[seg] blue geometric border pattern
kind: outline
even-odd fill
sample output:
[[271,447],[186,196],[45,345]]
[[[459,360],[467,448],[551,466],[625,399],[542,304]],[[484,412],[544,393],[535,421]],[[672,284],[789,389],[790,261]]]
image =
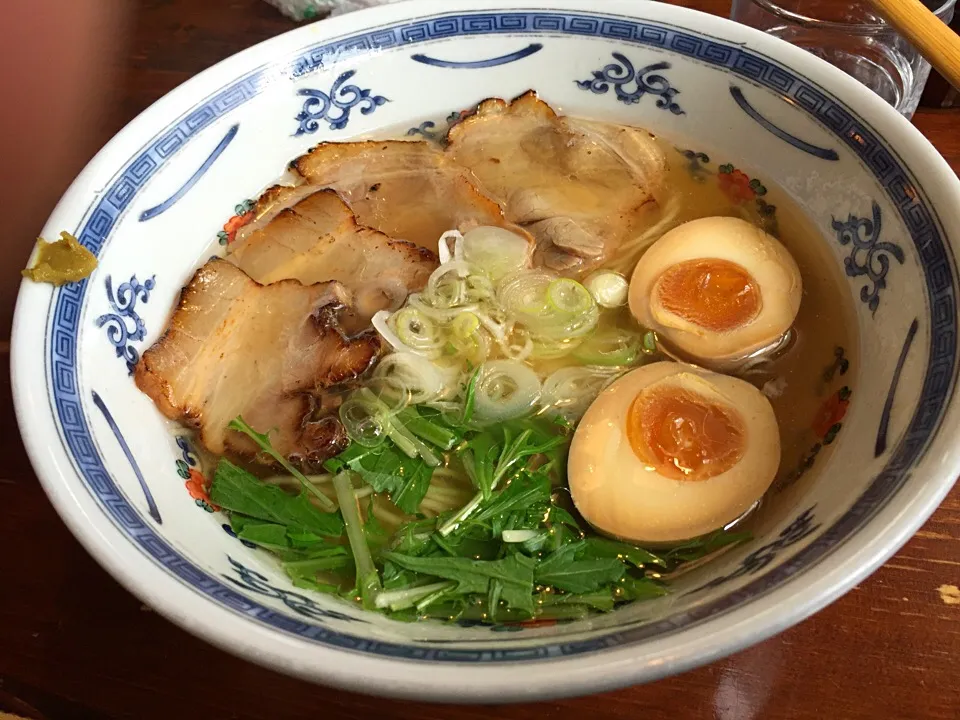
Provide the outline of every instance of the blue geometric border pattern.
[[[889,196],[906,225],[922,264],[929,301],[930,353],[917,409],[885,466],[852,508],[788,561],[724,597],[663,620],[575,642],[561,642],[529,648],[508,647],[491,650],[455,650],[373,641],[289,617],[242,595],[184,558],[151,528],[123,496],[106,471],[94,445],[80,402],[77,368],[78,324],[88,282],[64,285],[56,294],[51,319],[48,373],[52,401],[68,453],[91,492],[119,529],[160,566],[200,593],[246,617],[295,636],[334,647],[394,658],[464,663],[505,662],[597,652],[685,629],[734,609],[750,599],[769,593],[830,552],[878,512],[901,487],[937,432],[954,385],[957,366],[956,301],[957,285],[953,261],[931,208],[901,162],[866,123],[816,85],[744,47],[663,25],[597,14],[519,11],[448,14],[377,29],[312,47],[293,62],[290,69],[296,76],[372,50],[413,45],[434,39],[504,33],[533,35],[533,39],[566,35],[611,38],[622,44],[654,47],[699,60],[778,93],[820,123],[863,161]],[[258,93],[268,69],[260,69],[223,90],[166,130],[127,164],[89,213],[77,235],[88,249],[98,254],[118,217],[145,182],[175,151],[202,129]]]

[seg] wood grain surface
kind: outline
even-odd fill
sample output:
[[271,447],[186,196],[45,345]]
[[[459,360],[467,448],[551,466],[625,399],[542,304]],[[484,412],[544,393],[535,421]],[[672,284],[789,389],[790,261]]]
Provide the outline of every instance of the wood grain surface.
[[[812,618],[766,642],[730,658],[674,678],[597,697],[524,706],[454,707],[379,700],[309,685],[257,667],[199,641],[142,606],[92,561],[61,523],[38,485],[19,440],[10,398],[7,343],[1,343],[0,444],[5,461],[0,472],[0,713],[39,714],[50,720],[215,718],[280,720],[285,718],[449,720],[589,717],[599,719],[836,720],[960,719],[960,606],[941,594],[941,586],[960,585],[960,491],[955,490],[917,536],[894,558],[860,586]],[[140,0],[125,41],[115,100],[84,147],[88,156],[141,110],[192,75],[239,50],[295,26],[261,0]],[[960,110],[920,110],[914,122],[955,169],[960,168]],[[721,0],[686,0],[685,5],[725,15],[729,6]]]

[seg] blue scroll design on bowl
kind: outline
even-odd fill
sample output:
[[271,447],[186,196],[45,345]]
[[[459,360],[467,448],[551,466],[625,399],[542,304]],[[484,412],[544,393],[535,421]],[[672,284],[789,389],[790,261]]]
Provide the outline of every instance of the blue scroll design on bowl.
[[881,227],[881,209],[875,200],[872,204],[872,219],[860,217],[850,214],[845,222],[833,218],[832,227],[840,244],[845,246],[849,245],[850,253],[844,260],[845,272],[851,278],[866,275],[869,283],[861,288],[860,298],[875,315],[880,301],[880,293],[886,286],[886,279],[889,269],[891,255],[902,265],[905,261],[905,256],[901,247],[895,243],[880,241]]
[[738,105],[746,114],[771,133],[785,142],[804,152],[826,160],[837,161],[840,157],[835,150],[818,147],[800,139],[780,128],[762,115],[748,102],[739,86],[730,85],[730,93]]
[[139,217],[139,221],[143,222],[158,216],[167,210],[186,195],[199,180],[213,165],[226,149],[236,136],[239,129],[239,123],[235,123],[228,131],[204,162],[182,186],[170,197],[158,205],[145,210]]
[[414,136],[419,135],[428,140],[436,141],[440,139],[439,130],[436,129],[436,123],[432,121],[425,121],[416,127],[412,127],[407,131],[406,135],[411,137]]
[[708,176],[715,173],[708,167],[711,158],[706,154],[702,152],[690,149],[674,148],[687,160],[687,170],[696,182],[704,182]]
[[161,516],[157,505],[129,446],[112,414],[99,394],[95,391],[91,391],[93,402],[100,411],[114,435],[132,468],[147,502],[149,514],[158,524],[162,524]]
[[300,615],[313,620],[320,620],[333,619],[348,622],[367,622],[356,617],[333,610],[329,610],[322,607],[312,599],[301,594],[284,590],[271,585],[267,577],[246,567],[228,555],[228,560],[239,579],[223,575],[226,580],[243,589],[260,595],[279,600],[287,607]]
[[890,418],[897,388],[899,384],[901,373],[913,342],[919,328],[919,321],[916,317],[911,323],[904,341],[898,361],[895,367],[887,397],[881,415],[875,446],[874,457],[878,457],[884,453],[887,447],[887,437]]
[[460,117],[460,113],[455,111],[448,114],[445,120],[446,124],[446,130],[441,130],[434,121],[430,120],[422,122],[418,126],[409,128],[405,134],[409,137],[413,137],[418,135],[428,140],[437,142],[444,143],[446,139],[446,135],[450,128]]
[[112,286],[112,277],[108,274],[105,280],[106,294],[114,311],[100,316],[95,321],[97,328],[106,327],[106,337],[115,347],[117,357],[125,359],[129,375],[132,374],[140,356],[133,343],[144,339],[146,331],[145,325],[137,310],[137,301],[147,303],[151,292],[155,286],[155,275],[141,284],[134,274],[129,281],[119,285],[115,295]]
[[[657,96],[656,106],[677,115],[685,114],[684,110],[673,100],[680,91],[672,87],[668,79],[656,72],[672,68],[669,62],[657,62],[635,71],[633,64],[624,54],[614,52],[613,57],[619,62],[607,64],[602,70],[593,71],[593,79],[576,81],[577,86],[584,90],[588,90],[596,94],[606,94],[613,85],[618,100],[626,104],[636,104],[645,95]],[[630,88],[630,84],[636,84],[635,88]]]
[[197,466],[199,461],[194,451],[191,446],[187,437],[181,435],[176,437],[175,441],[178,447],[181,451],[181,459],[177,460],[178,469],[182,468],[183,472],[182,477],[188,477],[188,468]]
[[410,58],[417,62],[436,67],[452,69],[483,69],[507,64],[524,59],[540,51],[544,46],[540,43],[533,43],[517,51],[493,58],[470,61],[455,61],[439,59],[423,54],[414,54]]
[[353,69],[341,74],[334,82],[329,92],[306,88],[299,89],[297,94],[306,97],[301,112],[294,118],[300,122],[295,135],[317,132],[321,120],[327,122],[331,130],[341,130],[347,127],[353,108],[359,108],[361,114],[368,115],[387,102],[388,98],[378,95],[371,95],[371,89],[361,89],[355,84],[344,84],[357,73]]

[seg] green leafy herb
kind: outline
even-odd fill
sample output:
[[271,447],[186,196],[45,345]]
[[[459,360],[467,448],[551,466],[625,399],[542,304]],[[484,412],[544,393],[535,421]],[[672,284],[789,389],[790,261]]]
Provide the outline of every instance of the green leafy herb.
[[422,463],[403,468],[405,475],[398,491],[390,493],[391,500],[401,510],[409,514],[415,514],[419,511],[420,505],[430,486],[433,469]]
[[404,589],[421,584],[421,576],[398,565],[387,559],[383,564],[383,572],[382,574],[384,591],[389,590]]
[[438,413],[431,417],[425,416],[421,409],[414,407],[408,407],[396,415],[395,419],[402,424],[405,428],[418,437],[444,450],[449,450],[459,441],[460,435],[440,422]]
[[621,579],[626,571],[626,567],[620,560],[613,558],[577,559],[578,554],[583,553],[584,543],[576,543],[562,547],[543,560],[536,569],[536,580],[540,585],[551,586],[573,593],[587,593]]
[[468,449],[463,452],[461,457],[467,471],[476,486],[480,489],[483,500],[489,500],[491,496],[493,487],[496,481],[493,470],[497,463],[497,458],[501,452],[500,446],[492,433],[482,432],[475,435],[467,444]]
[[388,608],[395,613],[416,606],[419,612],[438,602],[450,589],[456,588],[456,583],[449,581],[442,582],[410,585],[399,589],[382,591],[377,597],[376,604],[378,608]]
[[643,351],[648,354],[652,354],[656,352],[658,348],[657,336],[654,331],[649,331],[644,334],[642,342]]
[[435,589],[430,593],[423,597],[416,603],[416,607],[419,612],[423,612],[432,605],[437,603],[451,593],[457,587],[457,583],[451,581],[446,583],[439,583],[435,585]]
[[386,557],[392,562],[413,572],[458,582],[456,593],[488,595],[491,580],[497,580],[502,584],[501,597],[511,607],[533,615],[533,589],[535,560],[516,553],[500,560],[488,561],[449,557],[417,557],[391,553]]
[[615,586],[615,594],[617,599],[623,601],[649,600],[665,595],[667,591],[663,584],[658,582],[651,578],[643,577],[636,577],[627,573]]
[[316,508],[304,492],[297,496],[290,495],[277,486],[264,484],[254,476],[225,459],[221,459],[216,469],[210,492],[211,501],[225,509],[257,519],[326,537],[339,536],[343,530],[343,522],[337,513],[325,513]]
[[684,563],[695,561],[707,556],[729,545],[744,542],[752,538],[752,533],[748,531],[738,532],[732,532],[721,530],[717,531],[674,547],[664,554],[664,558],[672,568]]
[[479,366],[472,374],[467,384],[465,391],[465,395],[462,415],[460,421],[460,425],[467,426],[472,420],[475,408],[475,400],[476,388],[481,370]]
[[369,412],[377,417],[381,424],[385,434],[402,453],[410,458],[420,458],[431,467],[437,467],[441,462],[440,457],[402,422],[398,415],[393,414],[387,406],[369,388],[362,388],[354,394],[353,398],[366,406]]
[[288,528],[286,535],[291,548],[304,551],[311,550],[319,544],[325,544],[327,541],[313,533],[308,531],[299,530],[294,528]]
[[667,567],[667,563],[664,559],[644,549],[624,543],[597,537],[592,537],[585,540],[585,557],[596,558],[617,558],[628,562],[638,567],[651,564]]
[[299,588],[327,594],[339,594],[340,590],[337,586],[332,584],[319,582],[314,578],[306,576],[294,575],[290,575],[290,579],[294,586]]
[[[563,479],[570,425],[550,418],[533,417],[480,428],[471,425],[478,372],[467,383],[462,415],[453,419],[432,408],[413,406],[391,415],[387,439],[373,448],[354,443],[324,466],[335,475],[333,482],[340,513],[322,513],[308,494],[320,492],[272,449],[267,436],[256,433],[239,417],[230,427],[248,435],[305,485],[295,497],[222,459],[215,475],[210,499],[230,511],[234,530],[240,538],[276,553],[296,586],[360,600],[365,608],[382,610],[403,621],[425,616],[513,623],[532,618],[580,618],[594,611],[610,611],[620,602],[657,597],[665,592],[663,584],[643,573],[653,565],[669,569],[743,538],[733,533],[715,533],[658,554],[625,543],[584,535],[575,516],[551,497]],[[364,521],[354,488],[358,479],[378,493],[386,493],[401,511],[416,516],[444,452],[455,470],[458,461],[476,487],[476,495],[461,508],[409,522],[390,535],[376,519],[372,497]],[[367,390],[369,402],[380,402]]]
[[555,451],[566,443],[566,438],[546,430],[542,422],[526,420],[503,423],[495,428],[474,433],[466,442],[470,453],[463,453],[466,459],[465,466],[480,491],[473,499],[440,526],[439,533],[445,536],[453,532],[485,502],[493,498],[493,491],[506,478],[524,469],[526,460],[534,456]]
[[610,612],[614,607],[615,603],[613,594],[609,588],[602,588],[594,592],[577,594],[573,593],[545,593],[540,596],[540,607],[545,608],[560,606],[581,605],[603,612]]
[[394,534],[391,544],[391,550],[402,554],[415,555],[420,555],[432,548],[432,539],[436,524],[435,519],[425,519],[411,522],[404,525]]
[[488,617],[491,622],[496,622],[500,602],[504,587],[502,580],[495,578],[489,582],[487,599],[488,607]]
[[565,525],[577,531],[581,530],[579,523],[568,511],[558,505],[552,504],[547,519],[552,524],[560,524]]
[[546,452],[565,443],[565,438],[557,435],[543,435],[535,432],[534,428],[526,428],[513,439],[511,426],[508,424],[503,426],[504,438],[503,449],[497,462],[493,481],[494,487],[511,469],[515,469],[520,461],[537,454]]
[[292,575],[310,576],[322,571],[342,569],[353,565],[353,561],[345,547],[328,550],[325,556],[287,562],[283,564],[284,569]]
[[429,487],[433,471],[422,459],[409,457],[387,442],[374,447],[363,447],[356,443],[350,445],[346,451],[326,462],[323,467],[332,472],[354,471],[376,491],[390,493],[391,500],[402,510],[410,514],[416,513]]
[[260,523],[256,524],[248,524],[241,532],[237,533],[239,539],[248,541],[265,548],[280,549],[287,550],[290,546],[287,535],[288,530],[287,526],[268,523]]
[[364,532],[367,543],[373,553],[379,552],[389,541],[389,535],[374,515],[374,502],[372,497],[367,509],[367,517],[364,526]]
[[299,481],[304,489],[315,496],[319,505],[328,512],[333,512],[336,508],[334,504],[308,481],[306,477],[285,458],[272,447],[268,435],[257,432],[239,416],[227,424],[229,429],[245,434],[253,440],[262,450],[272,457],[293,476]]
[[473,518],[474,522],[483,522],[500,515],[520,510],[524,510],[537,503],[550,503],[550,481],[543,473],[533,473],[521,472],[507,487],[492,497],[490,502],[482,507]]
[[545,607],[541,606],[537,614],[537,620],[577,620],[587,618],[591,613],[591,609],[588,605],[576,603],[549,606]]
[[355,561],[357,586],[364,608],[371,609],[375,608],[376,597],[381,588],[380,578],[373,559],[365,534],[357,500],[349,473],[345,471],[338,474],[332,479],[342,514],[346,532]]
[[321,537],[309,531],[303,531],[231,512],[230,518],[233,531],[240,540],[253,543],[276,554],[284,563],[326,556],[331,550],[343,552],[344,548],[330,539]]
[[340,546],[333,548],[328,548],[322,553],[317,553],[317,557],[290,560],[283,563],[282,567],[291,579],[308,581],[314,583],[318,582],[317,573],[324,573],[328,579],[333,574],[353,567],[353,559],[345,546]]
[[482,560],[494,560],[499,556],[502,546],[500,540],[481,528],[475,533],[472,528],[465,532],[454,534],[446,537],[436,534],[432,535],[430,540],[446,554],[455,557],[465,557]]

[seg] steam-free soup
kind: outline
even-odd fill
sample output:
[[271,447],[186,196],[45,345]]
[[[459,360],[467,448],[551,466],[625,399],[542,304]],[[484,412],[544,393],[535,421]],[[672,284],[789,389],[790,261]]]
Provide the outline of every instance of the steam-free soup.
[[772,489],[792,483],[837,434],[850,392],[838,386],[854,355],[843,293],[817,233],[784,194],[730,164],[716,164],[703,151],[679,149],[639,129],[559,116],[531,92],[511,102],[490,99],[454,122],[442,143],[394,139],[322,144],[291,164],[291,173],[224,226],[225,257],[205,263],[184,290],[164,336],[144,356],[136,371],[137,383],[167,416],[194,430],[205,457],[203,492],[225,512],[238,538],[274,554],[295,585],[348,599],[398,619],[438,618],[506,622],[577,617],[665,594],[671,572],[748,538],[749,514]]

